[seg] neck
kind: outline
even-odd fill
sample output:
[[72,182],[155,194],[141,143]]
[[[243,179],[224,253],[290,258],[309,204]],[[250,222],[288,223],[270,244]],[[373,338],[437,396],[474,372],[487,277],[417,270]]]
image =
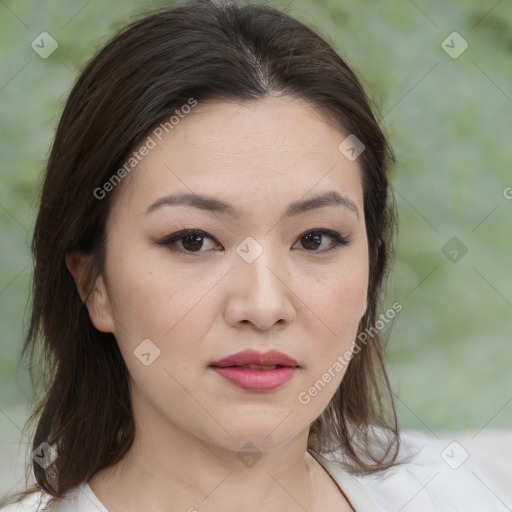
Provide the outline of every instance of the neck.
[[308,428],[280,447],[263,451],[241,453],[199,438],[158,416],[143,413],[138,415],[137,427],[134,443],[123,460],[97,473],[89,482],[91,489],[110,512],[138,510],[194,512],[213,511],[233,512],[243,510],[247,512],[258,512],[265,510],[292,512],[320,509],[319,483],[325,476],[320,466],[307,451]]

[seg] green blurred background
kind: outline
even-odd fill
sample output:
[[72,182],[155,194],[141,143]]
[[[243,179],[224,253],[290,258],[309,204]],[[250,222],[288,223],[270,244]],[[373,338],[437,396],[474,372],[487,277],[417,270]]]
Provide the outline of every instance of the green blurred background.
[[[397,162],[391,174],[399,221],[395,261],[383,310],[398,300],[404,307],[392,325],[386,348],[401,426],[435,434],[439,431],[512,427],[512,274],[510,267],[512,248],[512,199],[511,146],[512,92],[511,88],[512,14],[509,1],[396,1],[314,0],[289,2],[267,1],[313,26],[329,39],[358,73],[375,104],[376,112],[395,150]],[[110,2],[56,0],[43,4],[26,0],[0,1],[0,118],[2,167],[0,173],[0,330],[0,423],[3,454],[19,443],[32,391],[25,363],[18,367],[21,345],[28,325],[31,270],[30,239],[36,213],[41,179],[52,138],[63,104],[82,65],[118,30],[136,16],[167,4],[137,0]],[[33,40],[46,30],[60,45],[52,55],[44,60],[30,47]],[[447,54],[462,50],[464,42],[451,33],[458,32],[469,46],[457,59]]]

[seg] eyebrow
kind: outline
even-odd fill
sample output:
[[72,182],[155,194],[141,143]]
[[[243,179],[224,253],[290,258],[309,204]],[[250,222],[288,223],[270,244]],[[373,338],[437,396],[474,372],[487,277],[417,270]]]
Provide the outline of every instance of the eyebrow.
[[[163,206],[190,206],[204,210],[228,215],[237,219],[241,217],[241,212],[232,205],[213,197],[209,196],[200,195],[193,193],[182,193],[178,194],[172,194],[159,199],[145,209],[145,213],[148,214]],[[359,213],[356,205],[350,198],[335,191],[328,192],[311,198],[290,203],[282,217],[287,218],[299,215],[312,210],[330,206],[341,206],[353,211],[359,218]]]

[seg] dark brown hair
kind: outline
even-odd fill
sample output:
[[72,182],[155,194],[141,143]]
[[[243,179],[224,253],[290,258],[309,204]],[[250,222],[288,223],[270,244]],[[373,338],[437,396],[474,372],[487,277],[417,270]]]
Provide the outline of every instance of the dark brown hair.
[[[358,159],[362,174],[369,261],[368,309],[359,326],[360,333],[375,325],[382,286],[390,255],[390,238],[394,220],[387,175],[391,151],[371,109],[370,103],[357,77],[332,46],[310,28],[281,11],[268,6],[224,4],[200,1],[176,5],[149,15],[127,26],[100,50],[85,67],[69,95],[56,132],[47,167],[33,240],[34,269],[32,317],[21,357],[29,355],[33,374],[38,373],[32,362],[41,358],[45,365],[38,370],[44,385],[40,401],[28,423],[38,420],[32,450],[47,441],[60,455],[46,470],[34,462],[32,466],[37,484],[20,495],[40,489],[54,498],[61,498],[72,488],[87,481],[100,470],[122,459],[131,447],[135,431],[127,370],[113,334],[100,332],[92,324],[65,262],[65,255],[75,252],[91,255],[90,282],[102,272],[105,247],[105,224],[119,186],[100,201],[92,193],[112,177],[147,133],[192,97],[200,103],[217,100],[253,102],[276,92],[300,98],[337,123],[341,133],[356,135],[366,147]],[[340,448],[347,470],[360,474],[376,472],[396,464],[399,433],[392,393],[386,373],[381,339],[377,332],[353,357],[338,390],[320,417],[311,426],[307,448],[320,453]],[[378,437],[373,427],[386,434]]]

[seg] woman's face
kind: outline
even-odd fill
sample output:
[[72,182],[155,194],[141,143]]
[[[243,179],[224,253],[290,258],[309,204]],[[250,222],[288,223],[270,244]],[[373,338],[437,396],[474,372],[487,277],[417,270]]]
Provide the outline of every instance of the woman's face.
[[[279,447],[307,429],[326,407],[342,379],[347,366],[339,363],[356,338],[359,321],[365,312],[368,281],[368,252],[359,161],[347,159],[338,147],[347,135],[334,128],[307,104],[287,96],[242,104],[224,102],[200,104],[158,141],[141,159],[114,203],[108,222],[105,272],[98,282],[101,297],[92,305],[92,320],[98,329],[114,333],[130,374],[135,418],[140,427],[178,432],[236,451],[249,442],[263,450]],[[201,233],[183,234],[171,242],[171,234],[190,229]],[[184,194],[207,198],[184,202],[178,199]],[[253,351],[252,357],[227,357],[245,351]],[[264,355],[277,350],[290,359],[274,354]],[[325,201],[309,201],[325,195]]]

